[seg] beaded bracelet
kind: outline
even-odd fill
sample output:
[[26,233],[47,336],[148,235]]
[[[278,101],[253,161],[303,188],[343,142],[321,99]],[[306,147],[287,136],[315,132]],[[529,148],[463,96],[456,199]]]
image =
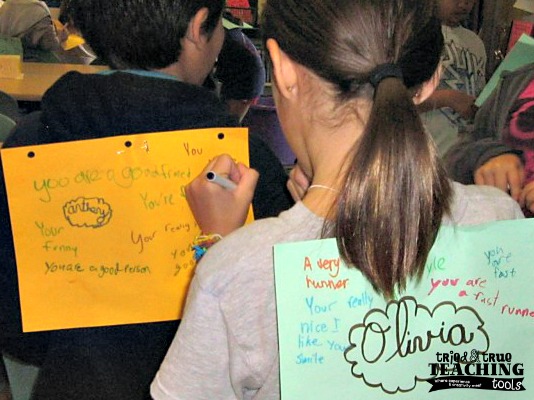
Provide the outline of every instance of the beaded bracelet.
[[203,256],[210,247],[222,239],[222,236],[218,234],[200,234],[194,239],[192,247],[194,253],[193,257],[197,263]]

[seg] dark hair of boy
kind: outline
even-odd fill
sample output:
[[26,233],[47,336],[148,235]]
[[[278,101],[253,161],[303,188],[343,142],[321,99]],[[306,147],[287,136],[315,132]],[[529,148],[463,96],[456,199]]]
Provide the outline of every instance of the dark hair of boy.
[[112,68],[119,69],[135,68],[149,70],[160,69],[178,61],[182,50],[181,42],[185,37],[190,21],[200,9],[204,7],[208,9],[208,16],[203,27],[204,31],[209,37],[219,22],[224,5],[224,1],[216,0],[188,1],[164,0],[154,1],[148,6],[146,1],[140,0],[118,1],[96,0],[94,1],[73,1],[71,12],[73,21],[97,55]]

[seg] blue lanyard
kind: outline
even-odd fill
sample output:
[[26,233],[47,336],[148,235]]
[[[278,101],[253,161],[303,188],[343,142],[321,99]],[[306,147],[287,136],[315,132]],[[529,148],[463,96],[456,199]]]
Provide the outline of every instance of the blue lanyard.
[[98,74],[107,75],[112,74],[116,72],[121,72],[139,75],[142,76],[156,78],[172,80],[179,81],[177,77],[171,75],[156,71],[143,70],[137,69],[128,69],[124,70],[105,70],[98,72]]

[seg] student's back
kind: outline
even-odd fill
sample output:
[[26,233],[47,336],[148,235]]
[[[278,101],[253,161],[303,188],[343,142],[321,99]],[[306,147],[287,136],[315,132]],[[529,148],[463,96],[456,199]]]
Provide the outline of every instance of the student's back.
[[[274,97],[281,126],[303,174],[311,184],[305,188],[303,200],[277,218],[261,220],[239,229],[210,248],[198,266],[189,291],[182,324],[151,387],[152,396],[157,400],[186,399],[280,399],[277,319],[272,248],[276,244],[335,236],[341,259],[351,268],[358,269],[380,295],[389,300],[404,292],[408,283],[423,275],[427,258],[442,223],[463,225],[522,217],[519,207],[508,197],[494,188],[467,187],[449,182],[431,139],[424,129],[415,105],[428,98],[434,90],[443,43],[441,28],[432,2],[407,0],[267,0],[261,24],[272,64]],[[189,197],[198,220],[224,212],[214,201],[209,206],[210,187],[201,176],[189,185]],[[221,163],[213,171],[224,175],[230,169]],[[293,264],[287,268],[303,268]]]
[[[109,399],[146,399],[148,385],[156,371],[179,325],[177,321],[159,323],[57,331],[26,335],[20,335],[20,318],[16,285],[16,268],[8,224],[0,226],[1,245],[0,256],[1,261],[0,278],[2,291],[0,295],[0,329],[7,342],[5,352],[15,358],[41,365],[40,375],[35,391],[39,398],[46,399],[102,398]],[[179,84],[162,79],[145,77],[134,74],[117,72],[113,75],[105,76],[70,73],[63,77],[45,96],[42,103],[43,113],[36,113],[23,120],[16,132],[5,142],[5,147],[10,147],[44,143],[52,143],[106,137],[121,134],[186,129],[216,126],[235,126],[236,122],[228,116],[219,101],[206,90],[191,85]],[[2,221],[8,221],[7,204],[2,201],[0,207]],[[3,184],[0,193],[5,194]]]

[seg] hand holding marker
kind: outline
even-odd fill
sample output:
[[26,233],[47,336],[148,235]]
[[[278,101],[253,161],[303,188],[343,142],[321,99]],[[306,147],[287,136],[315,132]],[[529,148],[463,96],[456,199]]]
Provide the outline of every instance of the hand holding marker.
[[234,182],[228,179],[216,174],[216,173],[212,171],[208,171],[206,175],[206,179],[211,182],[215,183],[229,190],[234,190],[237,186]]
[[213,159],[199,175],[185,187],[186,199],[202,232],[217,233],[224,237],[244,224],[250,212],[250,208],[259,174],[254,170],[241,163],[237,163],[229,154],[221,154]]

